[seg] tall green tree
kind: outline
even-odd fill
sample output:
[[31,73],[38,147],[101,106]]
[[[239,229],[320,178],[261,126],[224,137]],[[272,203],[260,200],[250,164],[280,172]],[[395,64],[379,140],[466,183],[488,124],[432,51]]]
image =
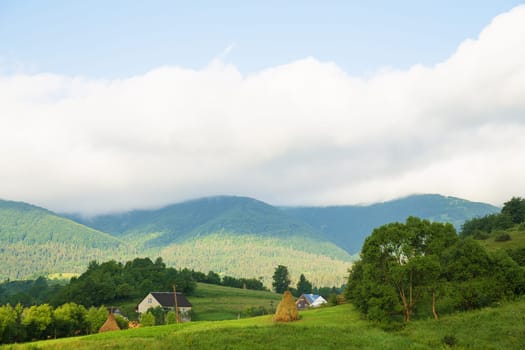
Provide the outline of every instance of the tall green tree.
[[104,305],[99,307],[90,307],[87,313],[86,318],[86,326],[89,333],[98,333],[99,330],[108,318],[108,311]]
[[308,281],[304,275],[305,274],[301,274],[299,280],[297,284],[297,296],[299,296],[303,294],[312,293],[312,285],[310,281]]
[[272,285],[276,293],[284,293],[289,288],[291,281],[290,279],[288,270],[286,266],[282,265],[278,265],[275,270],[273,276],[273,280]]
[[51,306],[47,304],[42,304],[44,305],[32,306],[23,310],[22,317],[22,325],[26,328],[28,339],[42,339],[48,336],[54,335],[52,333],[53,311]]
[[73,335],[85,333],[88,327],[86,318],[87,314],[87,310],[82,305],[78,305],[74,303],[67,303],[60,306],[54,310],[53,315],[55,327],[55,335],[58,337],[74,336]]
[[509,216],[514,224],[518,224],[524,222],[525,222],[525,199],[518,197],[512,197],[509,201],[505,202],[503,207],[501,213]]
[[0,343],[8,343],[14,341],[16,336],[17,326],[17,318],[18,318],[16,310],[8,304],[9,305],[0,306]]
[[[420,299],[430,291],[434,291],[433,298],[436,299],[435,288],[441,275],[437,257],[445,248],[453,244],[458,238],[452,225],[435,223],[410,216],[405,223],[393,223],[382,226],[374,230],[364,243],[361,253],[361,260],[353,266],[350,272],[346,294],[348,298],[356,304],[360,310],[373,319],[386,320],[391,315],[401,311],[406,322],[410,321],[415,308]],[[431,308],[435,309],[434,301]]]

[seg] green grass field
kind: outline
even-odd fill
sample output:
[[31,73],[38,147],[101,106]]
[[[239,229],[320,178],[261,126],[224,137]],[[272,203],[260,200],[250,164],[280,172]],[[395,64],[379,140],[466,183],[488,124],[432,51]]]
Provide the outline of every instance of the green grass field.
[[268,310],[276,308],[282,296],[271,292],[247,290],[208,284],[198,283],[195,294],[187,297],[193,305],[194,315],[193,320],[198,321],[232,320],[241,317],[246,317],[246,309],[250,307],[263,307]]
[[[490,237],[485,240],[478,240],[478,242],[488,250],[493,251],[500,249],[509,249],[525,248],[525,230],[522,225],[518,225],[510,229],[498,231],[492,233]],[[496,240],[496,237],[502,233],[506,233],[510,235],[511,240],[500,242]]]
[[[301,313],[301,320],[287,324],[273,323],[271,315],[237,320],[195,322],[182,324],[144,328],[26,344],[5,346],[5,349],[195,349],[449,349],[522,349],[525,342],[525,301],[508,303],[496,308],[489,308],[477,311],[446,316],[439,321],[429,320],[414,321],[402,329],[395,331],[386,331],[372,323],[362,320],[351,304],[306,311]],[[451,347],[443,344],[444,336],[456,343]]]
[[[281,298],[281,295],[272,292],[262,291],[247,290],[202,283],[197,283],[197,288],[193,294],[187,296],[188,300],[193,304],[193,321],[206,321],[229,320],[237,319],[238,317],[247,318],[246,310],[250,307],[263,307],[268,310],[275,309]],[[138,315],[134,311],[135,307],[142,300],[134,299],[112,305],[117,307],[131,320],[137,320]]]

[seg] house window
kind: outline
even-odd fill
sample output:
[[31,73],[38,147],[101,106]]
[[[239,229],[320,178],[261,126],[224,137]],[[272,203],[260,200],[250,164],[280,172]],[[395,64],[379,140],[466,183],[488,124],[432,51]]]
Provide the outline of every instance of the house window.
[[147,300],[148,304],[150,304],[152,303],[152,298],[148,298],[148,302]]

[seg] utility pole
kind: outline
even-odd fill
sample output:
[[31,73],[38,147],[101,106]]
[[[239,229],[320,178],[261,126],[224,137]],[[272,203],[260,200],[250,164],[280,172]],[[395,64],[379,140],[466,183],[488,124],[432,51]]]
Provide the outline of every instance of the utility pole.
[[176,322],[178,323],[180,322],[179,315],[178,302],[177,297],[176,286],[174,283],[173,287],[174,293],[175,308],[176,318]]

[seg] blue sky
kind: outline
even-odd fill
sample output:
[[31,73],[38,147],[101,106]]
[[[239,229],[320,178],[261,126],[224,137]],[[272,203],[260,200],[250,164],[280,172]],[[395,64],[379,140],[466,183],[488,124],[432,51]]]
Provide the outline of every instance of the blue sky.
[[0,1],[0,198],[34,203],[56,211],[92,214],[155,207],[192,198],[225,194],[249,196],[277,205],[324,205],[370,203],[418,193],[437,193],[500,205],[513,196],[525,196],[525,18],[525,6],[515,1],[371,1],[305,1],[223,2],[132,1]]
[[464,39],[476,37],[495,15],[510,10],[520,1],[256,1],[17,1],[1,0],[0,5],[0,72],[8,73],[25,72],[47,72],[103,78],[127,77],[144,73],[159,66],[170,65],[199,69],[231,47],[224,60],[235,65],[244,74],[309,57],[334,62],[350,75],[367,76],[384,67],[405,69],[415,64],[433,65],[450,56]]

